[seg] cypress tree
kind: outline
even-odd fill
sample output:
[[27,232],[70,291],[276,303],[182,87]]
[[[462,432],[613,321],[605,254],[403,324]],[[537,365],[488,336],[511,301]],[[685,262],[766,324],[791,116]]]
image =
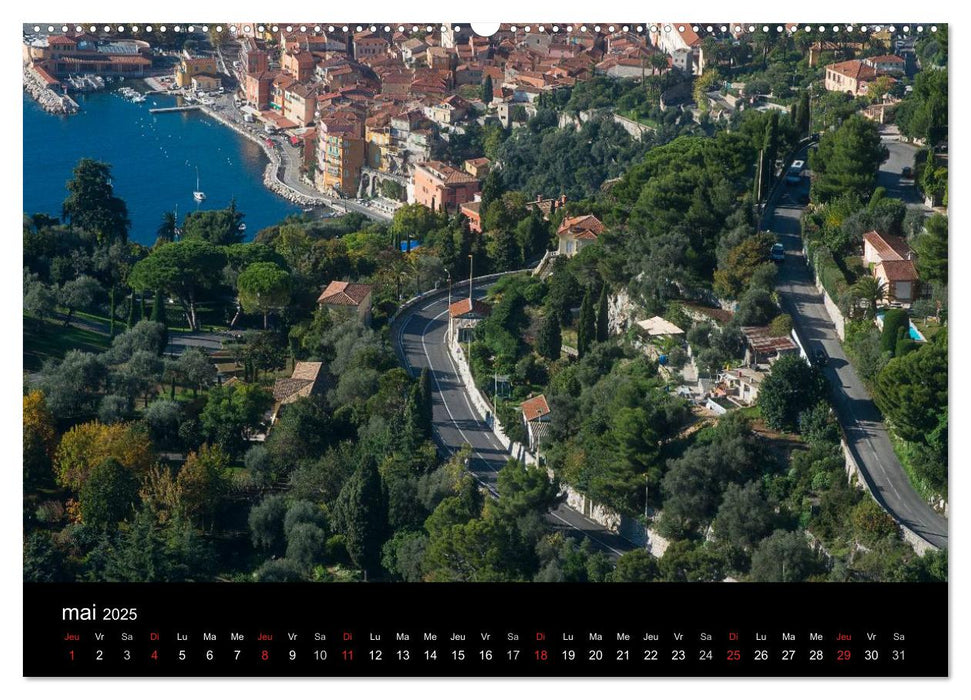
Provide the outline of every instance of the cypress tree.
[[482,98],[487,107],[492,101],[494,97],[494,90],[491,76],[487,76],[482,89]]
[[162,318],[164,313],[163,300],[161,290],[156,290],[154,298],[151,317],[151,321],[156,322],[162,322]]
[[116,333],[115,325],[116,303],[115,286],[111,285],[109,292],[109,302],[110,306],[109,311],[109,334],[111,338],[114,338]]
[[165,330],[163,338],[163,348],[168,345],[168,330],[165,307],[165,300],[162,292],[159,288],[155,293],[151,317],[152,322],[160,323],[165,326]]
[[423,419],[423,428],[425,437],[430,438],[432,434],[433,418],[433,410],[431,384],[429,369],[426,367],[422,369],[419,379],[419,403]]
[[380,571],[381,549],[387,534],[387,502],[380,476],[375,464],[369,459],[362,463],[340,491],[335,509],[335,521],[339,529],[345,537],[346,547],[355,565],[363,569],[365,573],[376,573]]
[[559,319],[556,313],[551,310],[548,311],[540,328],[537,339],[537,351],[544,357],[551,360],[556,360],[560,357],[562,345],[562,338]]
[[134,324],[135,313],[135,309],[134,292],[132,292],[129,298],[128,311],[127,326],[130,330]]
[[801,94],[799,102],[797,103],[794,121],[800,137],[808,136],[810,129],[810,98],[808,89]]
[[773,110],[769,117],[766,127],[763,148],[763,158],[761,170],[763,185],[761,193],[763,197],[767,196],[775,178],[775,164],[778,153],[779,140],[778,137],[778,125],[779,113]]
[[596,324],[596,338],[598,342],[605,342],[609,336],[609,321],[608,306],[607,287],[605,283],[602,287],[598,303],[598,308]]
[[581,306],[578,327],[577,341],[578,345],[578,354],[581,358],[585,356],[596,337],[596,321],[590,292],[589,288],[585,294]]
[[501,176],[498,170],[492,169],[486,177],[482,186],[480,211],[484,214],[491,203],[499,199],[502,195],[504,190]]

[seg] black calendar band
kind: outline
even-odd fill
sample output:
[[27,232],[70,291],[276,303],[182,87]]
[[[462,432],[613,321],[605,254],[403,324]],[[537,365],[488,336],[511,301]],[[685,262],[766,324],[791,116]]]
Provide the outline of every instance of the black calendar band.
[[25,676],[249,676],[356,677],[517,676],[741,677],[760,676],[850,677],[857,676],[947,676],[947,588],[942,584],[244,584],[25,584]]

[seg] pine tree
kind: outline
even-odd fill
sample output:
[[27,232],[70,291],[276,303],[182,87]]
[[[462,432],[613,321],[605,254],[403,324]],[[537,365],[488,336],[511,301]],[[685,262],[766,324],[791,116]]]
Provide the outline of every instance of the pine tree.
[[537,351],[544,357],[551,360],[558,360],[561,354],[562,342],[562,338],[559,320],[556,313],[549,311],[546,315],[537,337]]
[[596,323],[596,336],[597,342],[605,342],[609,336],[609,317],[608,306],[607,287],[605,283],[602,287],[598,303],[598,309]]
[[339,530],[344,534],[346,547],[355,565],[363,569],[365,573],[376,573],[380,570],[381,550],[387,535],[387,502],[380,476],[376,466],[371,460],[366,460],[348,480],[339,494],[335,510],[335,522]]

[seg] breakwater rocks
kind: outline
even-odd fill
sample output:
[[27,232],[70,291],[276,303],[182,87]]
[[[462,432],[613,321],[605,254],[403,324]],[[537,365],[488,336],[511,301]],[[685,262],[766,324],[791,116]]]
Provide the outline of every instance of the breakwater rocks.
[[79,105],[67,95],[62,95],[49,88],[29,66],[24,66],[23,79],[24,90],[46,111],[55,114],[73,114],[79,111]]
[[202,111],[209,116],[249,140],[260,146],[269,161],[265,167],[263,181],[265,186],[274,193],[300,206],[331,205],[333,200],[320,196],[312,196],[299,192],[283,181],[281,174],[282,161],[279,153],[273,148],[267,145],[263,139],[255,135],[215,110],[211,109],[207,106],[201,106]]

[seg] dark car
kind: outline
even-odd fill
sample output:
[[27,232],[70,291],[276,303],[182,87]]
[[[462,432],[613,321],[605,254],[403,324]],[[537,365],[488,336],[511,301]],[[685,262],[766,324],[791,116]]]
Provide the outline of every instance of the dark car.
[[770,258],[773,262],[780,263],[785,262],[785,253],[784,246],[780,243],[775,243],[772,247],[770,253]]
[[821,368],[827,365],[829,359],[824,347],[818,346],[811,351],[811,362],[813,366]]
[[901,173],[901,177],[905,179],[912,179],[913,175],[912,167],[903,167]]

